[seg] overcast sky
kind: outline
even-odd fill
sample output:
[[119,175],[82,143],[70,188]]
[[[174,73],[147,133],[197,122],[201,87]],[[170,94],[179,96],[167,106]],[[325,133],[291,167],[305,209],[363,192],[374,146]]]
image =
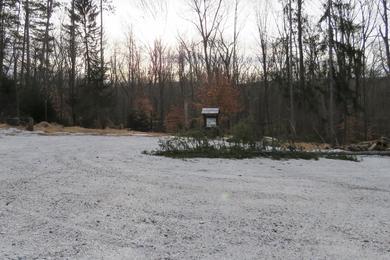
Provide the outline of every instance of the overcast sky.
[[[196,32],[194,26],[190,21],[194,19],[194,15],[191,11],[187,0],[150,0],[152,8],[147,10],[142,7],[139,0],[113,0],[115,7],[115,12],[106,17],[106,34],[110,44],[116,41],[124,40],[130,27],[132,27],[136,37],[144,46],[151,45],[155,39],[160,38],[167,44],[171,45],[175,45],[179,34],[189,39],[196,39]],[[239,27],[241,28],[240,41],[241,48],[250,52],[257,47],[257,43],[255,11],[258,6],[264,6],[265,0],[240,0],[239,11]],[[270,6],[266,9],[269,16],[270,27],[274,34],[277,34],[277,26],[280,26],[281,7],[278,0],[269,0]],[[225,32],[230,33],[233,31],[232,24],[234,17],[233,0],[226,0],[227,5],[231,5],[230,10],[225,13]],[[320,0],[305,1],[307,11],[314,17],[318,12],[318,6],[320,6]]]

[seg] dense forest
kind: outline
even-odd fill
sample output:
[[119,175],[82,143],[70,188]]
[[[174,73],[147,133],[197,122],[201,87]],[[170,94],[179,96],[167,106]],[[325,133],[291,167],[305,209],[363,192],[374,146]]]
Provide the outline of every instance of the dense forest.
[[[270,14],[268,6],[272,1],[258,0],[255,8],[258,48],[251,54],[240,48],[239,6],[247,3],[239,0],[186,0],[193,17],[187,22],[191,23],[197,37],[191,38],[178,35],[176,45],[171,45],[159,37],[147,49],[137,39],[137,35],[130,30],[123,33],[127,39],[125,43],[111,47],[106,36],[105,18],[107,14],[115,12],[112,3],[102,0],[0,0],[0,122],[12,117],[31,116],[36,122],[43,121],[94,128],[110,127],[172,132],[201,126],[201,107],[219,107],[221,111],[221,126],[227,130],[237,124],[248,124],[262,135],[273,136],[302,140],[313,140],[334,143],[345,143],[369,139],[384,135],[390,136],[390,52],[389,29],[390,4],[388,0],[279,0],[277,14]],[[312,16],[308,2],[316,2],[321,8],[321,16]],[[53,17],[62,12],[64,18],[60,24],[55,23]],[[148,9],[151,3],[141,0],[143,8]],[[278,22],[273,18],[278,15]]]

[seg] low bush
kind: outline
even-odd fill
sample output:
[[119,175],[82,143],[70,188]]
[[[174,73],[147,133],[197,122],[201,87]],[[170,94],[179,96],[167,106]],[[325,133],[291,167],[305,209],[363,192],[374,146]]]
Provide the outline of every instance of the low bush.
[[215,158],[238,159],[256,158],[257,157],[270,158],[276,160],[302,159],[305,160],[317,160],[320,158],[339,160],[345,160],[358,162],[358,159],[354,156],[342,154],[325,154],[316,152],[294,151],[274,150],[270,151],[265,149],[262,145],[240,142],[229,142],[224,137],[214,138],[209,138],[204,131],[195,131],[193,132],[187,132],[185,136],[179,136],[161,139],[159,142],[159,149],[151,152],[144,152],[145,154],[184,159],[187,158]]
[[232,137],[230,138],[230,142],[247,144],[253,146],[260,140],[260,137],[258,133],[257,128],[255,125],[254,121],[250,119],[246,119],[233,126],[231,133]]
[[257,150],[245,146],[233,145],[229,144],[223,139],[217,139],[213,140],[206,137],[200,137],[196,138],[192,137],[175,137],[170,139],[160,140],[159,144],[160,148],[159,150],[152,152],[152,154],[157,155],[175,158],[237,158],[235,159],[250,158],[256,157],[259,155]]

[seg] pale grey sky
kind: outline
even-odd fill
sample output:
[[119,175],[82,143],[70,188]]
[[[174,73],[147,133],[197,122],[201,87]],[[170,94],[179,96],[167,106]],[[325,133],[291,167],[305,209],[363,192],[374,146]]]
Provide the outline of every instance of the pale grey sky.
[[[166,0],[164,5],[161,0],[154,0],[156,9],[151,12],[142,9],[139,0],[113,0],[116,7],[115,14],[110,15],[107,19],[106,33],[110,38],[119,40],[124,38],[128,29],[132,25],[136,38],[144,44],[151,44],[157,38],[161,38],[168,44],[172,45],[176,43],[178,34],[184,35],[189,38],[195,38],[196,36],[194,27],[189,20],[193,19],[193,14],[190,10],[187,0]],[[254,41],[255,37],[253,29],[255,29],[254,13],[253,2],[248,7],[248,3],[253,0],[241,0],[240,24],[243,29],[242,36],[246,40]],[[232,21],[233,17],[232,12],[224,18]],[[227,25],[226,31],[229,31],[229,25]]]
[[[197,39],[196,30],[190,20],[194,19],[194,15],[191,11],[187,0],[154,0],[150,1],[155,10],[146,10],[142,8],[140,0],[113,0],[116,9],[114,13],[106,17],[106,35],[110,44],[117,41],[123,41],[131,26],[137,39],[145,46],[151,45],[155,39],[160,38],[168,45],[175,45],[179,34],[191,39]],[[239,25],[241,29],[240,40],[240,47],[246,51],[252,52],[257,46],[257,35],[255,11],[259,6],[264,6],[265,0],[240,0],[239,11]],[[280,23],[281,7],[279,0],[269,0],[270,5],[266,11],[269,16],[269,26],[271,31],[275,34]],[[234,19],[233,0],[226,0],[225,4],[232,7],[225,13],[225,32],[229,35],[233,30],[232,24]],[[307,10],[315,17],[321,0],[309,0],[305,2]]]

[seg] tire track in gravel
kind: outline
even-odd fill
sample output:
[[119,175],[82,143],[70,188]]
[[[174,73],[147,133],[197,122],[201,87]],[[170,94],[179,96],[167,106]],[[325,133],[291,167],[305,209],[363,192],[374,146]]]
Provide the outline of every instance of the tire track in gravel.
[[[88,235],[88,237],[83,239],[89,242],[96,241],[100,241],[104,245],[111,245],[114,247],[124,247],[129,248],[131,247],[134,251],[138,251],[139,255],[142,248],[142,252],[144,249],[153,246],[142,245],[136,242],[135,239],[129,239],[123,236],[110,233],[99,230],[88,228],[68,222],[60,221],[56,220],[53,218],[43,216],[40,214],[25,210],[21,208],[13,207],[11,211],[13,211],[24,216],[28,216],[36,220],[43,222],[45,227],[62,227],[74,231],[82,236]],[[93,249],[88,247],[87,247],[87,249]]]

